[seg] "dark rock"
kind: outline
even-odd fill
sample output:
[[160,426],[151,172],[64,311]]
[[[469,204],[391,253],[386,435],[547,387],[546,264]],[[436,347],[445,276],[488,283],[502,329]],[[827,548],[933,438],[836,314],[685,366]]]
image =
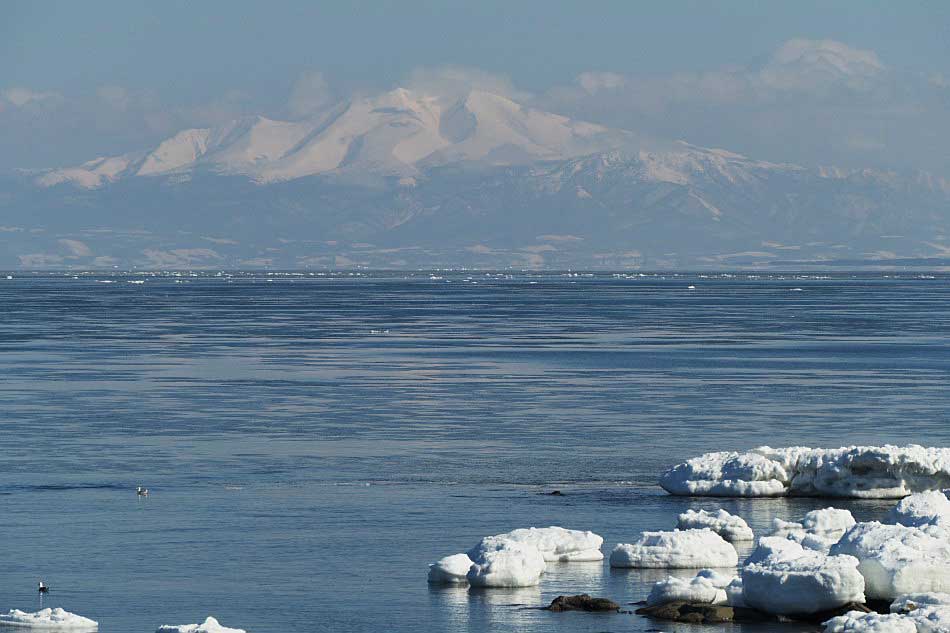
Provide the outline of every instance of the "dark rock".
[[636,610],[636,614],[654,618],[679,622],[700,624],[705,623],[714,623],[737,622],[741,623],[774,621],[774,618],[753,609],[746,608],[676,601],[664,604],[644,607]]
[[636,610],[635,614],[666,620],[689,623],[721,623],[725,622],[748,623],[775,622],[798,622],[819,624],[832,618],[851,611],[872,612],[866,605],[859,603],[849,603],[835,609],[810,614],[772,615],[750,608],[676,601],[664,604],[644,607]]
[[571,596],[557,596],[547,608],[547,610],[558,612],[570,611],[606,612],[611,611],[616,612],[620,608],[618,604],[606,598],[594,598],[587,594],[582,594]]
[[555,490],[546,494],[549,496],[565,496],[565,494],[559,490]]

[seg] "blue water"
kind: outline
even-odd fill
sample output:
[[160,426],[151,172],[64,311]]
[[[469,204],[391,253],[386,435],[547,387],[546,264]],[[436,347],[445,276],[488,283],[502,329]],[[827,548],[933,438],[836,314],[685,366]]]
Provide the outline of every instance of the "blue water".
[[[99,621],[104,633],[152,632],[159,624],[196,622],[214,614],[223,624],[261,633],[324,631],[693,631],[631,615],[554,614],[534,609],[561,593],[589,592],[627,603],[642,599],[662,572],[612,571],[604,564],[552,565],[539,588],[512,591],[429,588],[425,581],[427,562],[466,549],[482,536],[524,526],[554,524],[603,533],[606,550],[646,529],[669,529],[684,509],[726,507],[762,530],[774,516],[790,519],[828,503],[817,500],[704,500],[668,497],[654,483],[662,468],[701,452],[761,445],[883,443],[950,445],[950,277],[905,275],[614,276],[435,274],[285,275],[247,274],[184,276],[0,274],[0,610],[38,608],[35,584],[41,578],[53,587],[42,606],[61,606]],[[889,503],[846,502],[859,518],[880,517]],[[147,500],[134,495],[139,483],[152,489]]]

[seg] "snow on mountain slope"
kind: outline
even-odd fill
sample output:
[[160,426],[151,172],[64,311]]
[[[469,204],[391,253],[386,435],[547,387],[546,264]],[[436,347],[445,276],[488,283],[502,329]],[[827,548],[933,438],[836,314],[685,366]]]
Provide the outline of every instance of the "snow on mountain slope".
[[68,182],[84,188],[93,188],[128,176],[157,176],[204,168],[216,173],[244,175],[261,183],[284,181],[318,174],[351,172],[369,172],[403,176],[416,174],[421,169],[461,162],[476,161],[496,165],[521,164],[544,160],[558,160],[615,148],[629,141],[631,134],[524,107],[505,97],[475,90],[459,101],[398,88],[378,96],[359,98],[303,121],[285,122],[257,117],[236,120],[220,127],[183,130],[146,153],[93,160],[78,167],[48,170],[34,180],[43,187]]

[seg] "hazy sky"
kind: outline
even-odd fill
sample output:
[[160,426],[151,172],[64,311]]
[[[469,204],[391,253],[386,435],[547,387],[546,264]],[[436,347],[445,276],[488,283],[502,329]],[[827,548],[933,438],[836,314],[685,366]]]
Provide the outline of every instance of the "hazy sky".
[[293,119],[334,100],[402,85],[437,87],[446,80],[490,87],[536,107],[636,130],[646,135],[720,146],[772,160],[928,169],[950,177],[950,50],[948,2],[478,2],[125,2],[5,2],[0,5],[0,169],[60,165],[144,147],[183,127],[215,124],[249,112]]

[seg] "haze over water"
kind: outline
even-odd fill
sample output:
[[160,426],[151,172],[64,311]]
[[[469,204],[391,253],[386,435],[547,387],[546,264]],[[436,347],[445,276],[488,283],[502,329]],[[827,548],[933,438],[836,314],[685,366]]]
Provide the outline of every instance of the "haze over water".
[[[253,633],[321,631],[601,631],[692,630],[631,615],[557,614],[521,608],[546,605],[557,594],[589,592],[626,604],[646,597],[650,583],[668,572],[611,571],[605,564],[552,565],[539,588],[512,591],[429,588],[426,563],[472,546],[481,536],[533,525],[590,529],[605,536],[605,552],[647,529],[670,529],[685,508],[727,508],[761,531],[774,516],[793,520],[829,500],[724,500],[669,497],[654,484],[662,469],[701,452],[758,446],[913,443],[946,447],[950,441],[948,378],[950,370],[950,277],[943,275],[747,275],[391,274],[170,276],[16,274],[0,281],[0,530],[7,555],[0,576],[0,609],[37,610],[36,580],[53,586],[43,606],[59,606],[99,621],[105,633],[151,632],[161,623],[199,622],[209,615]],[[891,502],[835,502],[865,519],[879,517]],[[135,497],[140,483],[153,491],[148,500]],[[566,497],[543,496],[558,488]]]

